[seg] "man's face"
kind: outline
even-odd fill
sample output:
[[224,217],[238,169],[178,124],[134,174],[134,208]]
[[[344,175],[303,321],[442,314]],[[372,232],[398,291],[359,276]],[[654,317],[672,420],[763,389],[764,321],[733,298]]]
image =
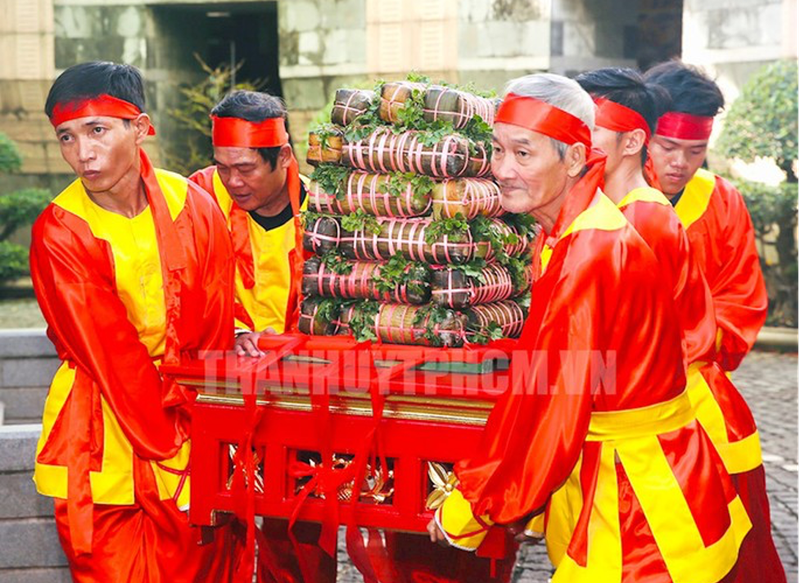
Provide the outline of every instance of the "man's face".
[[688,140],[673,138],[669,138],[656,134],[651,139],[649,153],[662,189],[665,195],[671,197],[681,192],[701,166],[706,157],[708,140]]
[[255,211],[270,206],[282,192],[286,183],[287,165],[284,160],[284,152],[281,152],[274,170],[268,161],[264,160],[256,149],[233,147],[214,147],[214,157],[219,175],[226,189],[238,205],[246,211]]
[[605,171],[606,176],[613,174],[617,169],[622,161],[625,147],[625,143],[623,139],[623,134],[609,129],[596,126],[592,133],[592,143],[594,147],[602,151],[607,156],[606,160]]
[[511,124],[495,123],[493,131],[492,171],[501,188],[501,204],[506,211],[516,213],[532,213],[536,215],[537,211],[548,210],[551,214],[555,207],[561,208],[561,196],[565,189],[568,176],[566,166],[560,158],[549,137]]
[[70,120],[55,127],[62,155],[89,192],[109,192],[133,169],[138,169],[138,150],[142,140],[133,123],[118,118],[102,116],[91,116]]

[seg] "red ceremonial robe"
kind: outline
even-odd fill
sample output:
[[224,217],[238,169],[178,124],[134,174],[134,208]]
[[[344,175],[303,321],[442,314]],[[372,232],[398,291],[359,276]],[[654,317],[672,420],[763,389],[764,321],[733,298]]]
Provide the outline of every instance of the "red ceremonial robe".
[[279,333],[290,330],[296,325],[299,312],[300,292],[303,262],[308,255],[304,252],[302,244],[302,230],[299,220],[300,213],[307,206],[307,200],[301,203],[300,198],[301,182],[306,179],[299,174],[296,162],[288,169],[287,176],[289,196],[294,220],[267,233],[242,209],[238,206],[226,189],[214,165],[193,173],[189,178],[211,194],[223,210],[234,248],[236,267],[236,296],[235,313],[238,327],[261,332],[269,326]]
[[[254,257],[251,230],[259,234],[263,229],[230,197],[214,165],[191,174],[189,179],[210,193],[223,210],[227,220],[226,229],[230,234],[236,254],[236,279],[237,295],[235,307],[237,325],[255,331],[261,331],[268,325],[280,333],[296,324],[296,315],[299,311],[299,299],[298,287],[302,277],[302,266],[305,255],[302,246],[302,236],[296,237],[296,225],[291,222],[279,228],[283,232],[278,234],[279,249],[269,249],[270,257]],[[330,557],[317,545],[321,526],[311,523],[298,522],[294,528],[303,562],[303,567],[288,534],[288,520],[265,519],[261,530],[270,548],[268,552],[261,550],[259,556],[258,583],[300,583],[304,581],[303,569],[314,574],[314,583],[334,582],[336,578],[337,568],[336,557]],[[271,306],[257,306],[260,297],[286,294],[285,314],[278,315]],[[307,202],[301,205],[298,194],[290,188],[290,200],[295,216]],[[264,282],[269,289],[257,289],[258,282]],[[271,273],[257,273],[260,267]],[[297,172],[297,168],[290,168],[289,172]],[[298,185],[301,177],[297,173]]]
[[[54,497],[58,530],[75,581],[90,583],[130,580],[165,583],[229,579],[233,555],[229,533],[222,528],[213,545],[197,546],[197,536],[178,507],[188,502],[189,422],[194,395],[160,377],[155,361],[175,363],[184,355],[196,356],[199,351],[232,348],[233,294],[232,251],[221,214],[207,194],[178,175],[154,169],[142,150],[140,171],[149,207],[131,220],[98,207],[77,180],[46,208],[33,227],[31,258],[32,281],[52,340],[62,361],[46,402],[34,477],[39,491]],[[116,241],[126,240],[124,250]],[[147,264],[137,264],[137,255]],[[127,234],[115,229],[128,227]]]
[[677,213],[687,232],[693,252],[711,290],[718,328],[717,362],[727,371],[735,370],[752,347],[766,318],[768,300],[755,243],[753,225],[741,194],[727,181],[701,168],[688,183],[675,207]]
[[689,394],[697,411],[698,419],[719,452],[734,483],[754,527],[743,542],[735,581],[743,583],[755,581],[785,583],[786,577],[771,535],[769,505],[756,425],[751,411],[744,399],[713,357],[713,351],[716,327],[710,293],[704,278],[700,273],[680,220],[665,197],[658,190],[641,188],[630,192],[617,206],[654,252],[665,277],[673,281],[675,301],[684,330],[687,354]]
[[705,280],[693,255],[685,230],[666,197],[660,191],[650,188],[641,188],[630,191],[617,206],[625,217],[645,241],[656,256],[660,270],[659,278],[664,285],[671,289],[676,305],[684,339],[686,365],[699,360],[710,361],[714,356],[716,328],[712,298]]
[[658,266],[653,253],[611,202],[592,186],[590,171],[568,195],[553,231],[540,240],[541,275],[532,286],[532,308],[511,365],[514,382],[492,410],[480,447],[473,457],[455,466],[460,485],[435,515],[452,545],[474,549],[492,522],[511,523],[541,511],[561,484],[580,491],[581,505],[568,547],[562,550],[552,582],[641,581],[711,583],[723,580],[735,567],[739,547],[751,524],[716,451],[697,422],[686,392],[680,329],[669,287],[658,280]]

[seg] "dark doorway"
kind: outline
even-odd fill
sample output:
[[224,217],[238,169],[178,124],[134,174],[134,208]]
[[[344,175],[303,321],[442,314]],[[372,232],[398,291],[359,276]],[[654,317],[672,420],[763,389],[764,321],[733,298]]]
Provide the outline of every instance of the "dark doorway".
[[676,57],[680,57],[682,52],[682,21],[684,4],[683,0],[639,0],[638,32],[636,56],[638,67],[643,71],[656,64]]
[[274,95],[283,96],[279,74],[279,47],[277,1],[268,1],[255,3],[210,3],[206,4],[154,5],[152,9],[159,37],[156,41],[159,45],[156,51],[159,57],[155,69],[180,70],[184,78],[187,70],[202,74],[194,57],[196,53],[212,70],[220,65],[242,64],[235,77],[235,83],[249,82]]
[[[235,85],[247,84],[282,98],[282,89],[279,74],[279,47],[277,1],[241,3],[173,4],[165,3],[151,6],[155,34],[148,38],[146,77],[148,81],[148,101],[155,114],[163,165],[184,175],[210,164],[212,157],[209,111],[218,100]],[[241,65],[234,77],[229,79],[209,72],[221,67],[235,64]],[[204,69],[199,60],[209,69]]]
[[[259,85],[262,89],[274,95],[282,96],[278,65],[278,39],[277,2],[258,3],[264,12],[238,12],[229,8],[205,11],[209,30],[206,48],[206,63],[213,66],[224,63],[243,63],[236,75],[234,82],[248,82]],[[247,6],[252,11],[253,5]]]

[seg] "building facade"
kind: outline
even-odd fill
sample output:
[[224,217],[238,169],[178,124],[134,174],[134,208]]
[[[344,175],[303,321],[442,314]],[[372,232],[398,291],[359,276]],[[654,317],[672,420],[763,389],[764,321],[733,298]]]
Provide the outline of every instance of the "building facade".
[[208,2],[169,0],[0,0],[0,130],[18,142],[26,161],[18,181],[56,180],[68,172],[43,111],[47,90],[58,72],[75,63],[98,59],[130,63],[142,69],[147,80],[148,107],[160,134],[148,148],[157,161],[179,129],[169,113],[181,100],[180,88],[204,75],[196,57],[212,66],[230,62],[245,63],[236,74],[284,97],[290,109],[293,135],[300,142],[313,116],[327,103],[336,88],[377,78],[400,78],[412,69],[442,79],[500,91],[507,80],[523,74],[546,70],[571,75],[590,68],[609,66],[645,66],[675,56],[702,66],[718,77],[728,97],[733,98],[751,73],[769,61],[796,56],[796,0],[248,0]]

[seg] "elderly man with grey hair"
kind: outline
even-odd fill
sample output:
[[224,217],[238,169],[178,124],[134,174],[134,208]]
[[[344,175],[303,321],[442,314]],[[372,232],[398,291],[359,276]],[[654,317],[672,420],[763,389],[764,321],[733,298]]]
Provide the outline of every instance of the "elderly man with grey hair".
[[467,550],[476,550],[493,524],[512,525],[530,535],[540,514],[566,519],[567,542],[547,545],[556,570],[552,582],[629,582],[640,581],[714,583],[734,576],[740,543],[750,528],[749,520],[719,457],[697,421],[687,395],[679,323],[668,286],[658,280],[659,268],[650,249],[601,190],[605,160],[590,146],[595,111],[592,100],[574,81],[555,75],[537,74],[511,81],[494,125],[492,169],[502,188],[504,209],[533,215],[542,227],[534,252],[534,280],[529,318],[511,359],[511,385],[492,411],[480,445],[472,457],[455,465],[459,484],[428,526],[433,540]]

